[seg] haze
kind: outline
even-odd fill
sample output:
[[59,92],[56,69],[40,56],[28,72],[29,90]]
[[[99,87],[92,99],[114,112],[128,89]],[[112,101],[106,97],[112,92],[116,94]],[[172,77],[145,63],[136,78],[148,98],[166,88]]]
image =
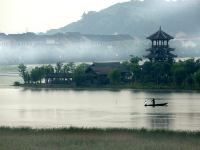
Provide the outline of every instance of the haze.
[[83,13],[92,10],[97,11],[119,2],[123,2],[128,0],[85,0],[83,1],[77,0],[25,0],[0,0],[0,32],[9,33],[20,33],[29,31],[30,32],[43,32],[49,29],[57,28],[78,20],[80,19]]
[[[93,11],[98,11],[102,9],[106,8],[116,3],[130,1],[128,0],[82,0],[84,1],[76,0],[39,0],[0,0],[0,32],[8,33],[12,33],[35,32],[44,32],[50,29],[58,28],[66,25],[72,22],[79,20],[84,12]],[[175,0],[165,0],[168,1],[177,1]],[[137,0],[140,1],[144,0]],[[131,1],[137,1],[133,0]]]
[[[159,0],[146,0],[143,2],[137,2],[140,0],[132,0],[132,2],[124,0],[90,0],[82,1],[74,0],[73,2],[66,0],[53,0],[49,1],[45,0],[41,1],[37,0],[0,0],[0,33],[25,33],[23,34],[0,34],[0,64],[15,64],[24,63],[37,64],[54,63],[58,61],[68,62],[72,61],[81,62],[106,61],[116,61],[127,60],[131,54],[142,57],[146,54],[145,50],[150,42],[144,38],[157,30],[161,24],[164,31],[165,31],[176,38],[171,42],[171,46],[176,49],[175,53],[180,57],[199,57],[200,39],[200,21],[198,20],[200,12],[200,2],[197,0],[182,0],[166,2]],[[29,33],[32,32],[44,32],[48,30],[48,32],[39,34]]]

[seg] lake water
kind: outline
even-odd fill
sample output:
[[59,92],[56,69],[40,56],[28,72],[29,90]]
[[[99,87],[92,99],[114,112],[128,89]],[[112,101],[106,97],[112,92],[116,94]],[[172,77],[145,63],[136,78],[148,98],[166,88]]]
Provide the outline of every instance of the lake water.
[[[104,128],[109,127],[132,128],[168,129],[175,130],[200,130],[200,93],[194,92],[181,92],[159,91],[122,90],[118,91],[102,90],[78,90],[56,89],[45,89],[41,90],[37,89],[11,88],[0,88],[0,126],[26,126],[36,128],[67,127],[71,126],[82,127],[99,127]],[[145,99],[154,97],[159,98],[159,102],[167,102],[170,104],[166,107],[144,107],[144,103]]]
[[[190,91],[175,91],[127,90],[80,90],[58,89],[34,89],[16,88],[9,86],[15,81],[20,79],[15,71],[3,73],[0,72],[0,126],[4,126],[19,127],[23,126],[37,128],[54,128],[74,126],[77,127],[96,127],[105,128],[109,127],[126,128],[140,128],[159,129],[182,130],[196,130],[200,131],[200,92]],[[158,99],[157,103],[164,102],[170,103],[167,107],[144,107],[144,102],[145,100],[153,97]]]

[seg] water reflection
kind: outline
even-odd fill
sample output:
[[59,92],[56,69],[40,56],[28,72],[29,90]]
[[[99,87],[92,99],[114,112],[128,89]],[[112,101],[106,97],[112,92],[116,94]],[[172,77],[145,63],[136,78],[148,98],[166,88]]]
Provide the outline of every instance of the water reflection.
[[150,128],[153,129],[169,129],[171,128],[173,123],[172,114],[149,114],[149,121],[148,121],[150,124]]
[[[178,91],[161,91],[149,90],[145,91],[139,90],[88,90],[52,89],[43,89],[11,88],[0,88],[0,125],[9,126],[16,126],[45,127],[65,127],[69,126],[88,127],[100,127],[104,128],[109,127],[138,128],[162,129],[183,130],[200,130],[200,92]],[[147,99],[153,97],[158,98],[158,102],[165,102],[169,103],[168,107],[144,107],[144,101]]]

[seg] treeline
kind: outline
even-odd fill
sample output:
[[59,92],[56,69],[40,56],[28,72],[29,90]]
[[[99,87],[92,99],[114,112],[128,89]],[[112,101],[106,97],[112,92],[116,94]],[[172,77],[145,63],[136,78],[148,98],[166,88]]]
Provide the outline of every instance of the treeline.
[[[128,73],[128,78],[126,75],[126,80],[122,78],[119,70],[114,69],[107,75],[108,81],[107,85],[125,85],[129,86],[140,85],[149,85],[158,86],[162,85],[172,87],[179,87],[200,88],[200,59],[196,60],[190,59],[184,61],[172,62],[153,62],[147,61],[141,64],[142,59],[138,57],[134,57],[132,56],[130,60],[122,63],[122,65],[126,68]],[[23,79],[25,84],[40,84],[44,81],[46,76],[50,74],[65,74],[70,76],[70,80],[67,81],[63,80],[54,81],[54,84],[58,83],[65,84],[72,84],[84,86],[91,85],[89,81],[88,83],[89,78],[85,72],[89,65],[85,64],[75,65],[74,63],[64,64],[58,62],[55,66],[49,65],[44,65],[40,67],[36,67],[29,71],[28,72],[27,67],[23,64],[18,65],[20,75]]]
[[[84,72],[88,65],[86,64],[75,65],[74,63],[62,64],[64,63],[58,62],[57,62],[55,66],[48,64],[50,65],[44,65],[39,67],[37,66],[29,71],[27,68],[28,67],[23,64],[21,64],[18,66],[18,70],[25,84],[42,84],[47,76],[52,74],[53,75],[59,75],[61,74],[66,76],[69,75],[74,79],[73,81],[75,82],[79,82],[80,78],[83,76]],[[54,81],[54,85],[55,84],[61,83],[59,84],[65,83],[65,82],[59,79],[58,79]],[[71,78],[70,80],[71,82],[73,80]]]
[[132,57],[130,61],[124,62],[124,63],[130,71],[132,75],[132,83],[146,84],[150,84],[159,86],[160,85],[164,85],[180,87],[200,87],[200,59],[197,60],[193,59],[189,59],[184,61],[172,62],[153,62],[147,61],[140,65],[139,62],[141,59],[137,57]]

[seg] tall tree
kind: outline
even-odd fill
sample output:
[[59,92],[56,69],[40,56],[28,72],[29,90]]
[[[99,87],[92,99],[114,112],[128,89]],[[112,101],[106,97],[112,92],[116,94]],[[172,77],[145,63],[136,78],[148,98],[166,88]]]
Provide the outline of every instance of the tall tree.
[[85,84],[86,74],[85,76],[85,71],[87,67],[87,65],[85,64],[81,64],[77,66],[74,71],[73,75],[73,79],[76,84],[76,85],[81,86],[79,85],[84,85]]
[[23,64],[19,64],[18,66],[18,70],[20,74],[20,75],[24,81],[24,83],[27,83],[28,82],[27,77],[27,72],[26,71],[27,67]]
[[31,70],[31,80],[35,83],[37,83],[39,81],[41,85],[42,81],[43,77],[44,79],[44,67],[35,67],[35,68]]

